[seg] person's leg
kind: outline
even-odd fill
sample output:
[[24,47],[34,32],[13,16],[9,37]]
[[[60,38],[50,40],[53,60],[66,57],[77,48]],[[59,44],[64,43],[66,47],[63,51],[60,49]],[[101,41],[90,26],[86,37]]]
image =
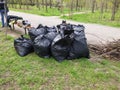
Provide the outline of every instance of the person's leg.
[[2,27],[4,27],[4,12],[2,10],[1,13],[0,11],[1,15]]

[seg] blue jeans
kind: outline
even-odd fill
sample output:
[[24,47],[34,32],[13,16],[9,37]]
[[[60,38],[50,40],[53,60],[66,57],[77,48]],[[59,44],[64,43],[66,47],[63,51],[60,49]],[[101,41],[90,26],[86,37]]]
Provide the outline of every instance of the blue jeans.
[[1,18],[2,23],[2,27],[6,26],[5,25],[4,21],[4,17],[5,13],[4,15],[5,10],[0,10]]

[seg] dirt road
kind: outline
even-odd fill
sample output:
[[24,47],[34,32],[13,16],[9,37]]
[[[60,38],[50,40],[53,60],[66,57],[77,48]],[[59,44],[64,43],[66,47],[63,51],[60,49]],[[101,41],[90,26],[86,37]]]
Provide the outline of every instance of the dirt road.
[[[95,24],[81,23],[73,21],[67,20],[67,23],[76,24],[80,24],[84,25],[86,29],[85,30],[86,35],[88,43],[93,44],[97,44],[103,42],[101,43],[106,43],[108,41],[112,41],[114,39],[120,39],[120,28],[111,27],[102,25]],[[10,10],[9,15],[15,15],[20,16],[24,18],[24,20],[29,20],[31,22],[32,26],[37,27],[39,23],[40,24],[41,24],[49,26],[56,26],[56,25],[61,23],[62,22],[62,18],[61,20],[58,16],[48,16],[50,17],[46,16],[41,16],[30,14],[18,12],[12,11],[11,12]]]

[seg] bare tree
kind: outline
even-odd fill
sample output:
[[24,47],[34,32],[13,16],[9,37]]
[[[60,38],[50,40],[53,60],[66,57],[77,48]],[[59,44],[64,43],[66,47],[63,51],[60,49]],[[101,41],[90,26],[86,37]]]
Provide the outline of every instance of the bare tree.
[[78,11],[79,1],[81,0],[76,0],[76,11]]
[[44,4],[45,4],[44,0],[42,0],[41,4],[42,2],[42,8],[44,8]]
[[105,12],[107,12],[108,8],[108,0],[105,0]]
[[45,0],[45,2],[46,12],[48,12],[48,4],[47,0]]
[[22,0],[18,0],[19,4],[19,9],[23,8],[22,7]]
[[101,6],[100,8],[101,10],[100,9],[101,13],[102,15],[104,11],[104,2],[105,1],[101,0]]
[[93,14],[95,10],[95,6],[96,0],[92,0],[92,12]]
[[50,0],[49,5],[50,3],[50,8],[52,8],[52,0]]
[[118,0],[113,0],[112,5],[113,3],[112,9],[112,13],[111,20],[114,21],[115,20],[115,16],[118,8],[119,2],[118,4]]
[[40,10],[40,4],[39,0],[36,0],[36,5],[39,10]]
[[75,1],[71,0],[70,0],[70,4],[69,7],[70,5],[69,17],[70,18],[72,19],[73,7],[73,2]]
[[29,9],[29,1],[27,0],[26,3],[26,9]]

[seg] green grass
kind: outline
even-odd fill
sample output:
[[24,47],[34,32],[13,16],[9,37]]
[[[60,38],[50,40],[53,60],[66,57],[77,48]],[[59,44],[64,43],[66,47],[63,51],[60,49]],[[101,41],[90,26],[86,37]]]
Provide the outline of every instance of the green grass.
[[[62,13],[60,9],[59,11],[57,7],[51,7],[53,8],[48,7],[48,12],[46,12],[46,10],[45,5],[43,9],[42,5],[39,10],[36,6],[29,6],[29,10],[26,9],[26,5],[25,7],[23,4],[21,9],[19,9],[19,5],[15,5],[16,7],[17,8],[13,8],[9,5],[10,10],[11,10],[19,12],[23,12],[33,14],[44,16],[59,16],[63,14],[68,14],[70,9],[65,7],[64,6]],[[88,11],[85,9],[78,11],[79,12]],[[77,12],[74,8],[73,12]]]
[[48,8],[48,12],[44,11],[46,10],[42,8],[39,10],[38,8],[34,7],[32,7],[32,8],[28,10],[26,9],[18,9],[10,8],[10,10],[22,12],[33,14],[44,16],[56,16],[60,15],[60,11],[59,11],[55,8],[51,8],[53,9]]
[[4,32],[0,32],[0,79],[0,89],[3,90],[82,90],[80,89],[87,90],[116,90],[120,89],[120,63],[107,60],[102,60],[99,62],[92,62],[86,59],[82,58],[83,59],[78,59],[71,61],[69,61],[65,60],[64,62],[60,63],[56,62],[53,58],[47,59],[42,58],[38,57],[35,53],[29,54],[28,56],[22,57],[18,56],[14,49],[13,44],[14,39],[8,35],[6,39]]
[[[61,11],[54,7],[50,8],[48,6],[48,12],[46,12],[46,9],[42,7],[41,6],[40,10],[35,6],[29,6],[29,10],[25,9],[24,6],[22,6],[22,9],[19,9],[17,4],[16,8],[17,6],[17,9],[13,8],[10,8],[10,10],[22,12],[34,14],[44,16],[58,16],[62,14]],[[63,13],[66,14],[64,13],[69,13],[67,8],[64,8]]]
[[105,25],[116,27],[120,27],[120,13],[119,11],[116,15],[116,20],[115,21],[111,21],[110,19],[111,17],[111,13],[104,13],[102,16],[102,18],[99,12],[94,12],[96,13],[90,13],[80,14],[74,15],[73,14],[72,19],[67,16],[63,16],[62,18],[66,19],[70,19],[75,21],[89,23],[95,23]]

